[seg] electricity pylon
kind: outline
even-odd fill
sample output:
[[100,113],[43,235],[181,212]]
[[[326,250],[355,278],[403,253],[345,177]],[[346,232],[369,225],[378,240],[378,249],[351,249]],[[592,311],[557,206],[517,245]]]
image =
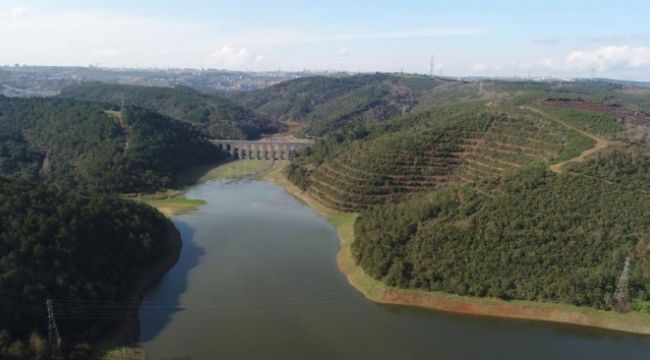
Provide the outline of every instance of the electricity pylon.
[[57,348],[61,346],[61,340],[56,322],[55,316],[53,310],[52,302],[50,299],[46,299],[46,304],[48,315],[48,341],[51,348],[55,343]]

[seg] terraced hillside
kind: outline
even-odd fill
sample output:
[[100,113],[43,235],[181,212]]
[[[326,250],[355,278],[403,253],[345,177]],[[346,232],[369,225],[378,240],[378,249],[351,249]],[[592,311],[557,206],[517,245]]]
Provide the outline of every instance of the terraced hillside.
[[566,160],[577,156],[586,149],[594,145],[593,140],[548,117],[532,111],[523,111],[511,109],[511,113],[500,117],[495,121],[489,127],[468,151],[465,159],[466,165],[462,170],[460,178],[465,181],[471,182],[490,177],[497,177],[509,171],[513,171],[534,163],[538,163],[546,165]]
[[[465,149],[472,144],[476,135],[482,133],[494,118],[486,113],[477,116],[447,123],[441,123],[434,127],[425,129],[421,127],[385,136],[380,136],[368,142],[352,144],[336,157],[325,162],[311,172],[311,186],[308,190],[327,205],[344,210],[357,210],[371,205],[398,200],[412,193],[429,190],[448,182],[453,175],[455,169],[462,165]],[[434,116],[427,114],[423,116]]]
[[307,134],[314,136],[320,136],[351,123],[371,123],[386,120],[409,112],[418,104],[419,98],[441,85],[456,82],[449,80],[411,75],[373,74],[366,74],[344,77],[315,77],[299,79],[278,84],[267,88],[234,95],[233,99],[242,105],[282,120],[308,123]]
[[[486,196],[473,186],[458,184],[404,202],[376,207],[362,213],[355,225],[355,238],[352,248],[356,261],[366,273],[392,286],[445,292],[469,296],[567,303],[604,309],[648,311],[650,263],[647,218],[650,211],[648,193],[637,190],[647,176],[628,171],[633,162],[649,163],[647,156],[632,155],[609,154],[575,166],[572,173],[555,174],[540,166],[528,167],[492,183],[491,196]],[[625,261],[630,261],[629,280],[623,296],[615,296]],[[609,175],[620,174],[615,181],[599,177],[599,172]]]
[[102,102],[116,105],[127,104],[145,108],[168,116],[180,121],[188,123],[195,127],[206,137],[224,139],[257,139],[261,134],[278,132],[284,128],[283,124],[271,117],[262,115],[242,107],[227,99],[217,96],[204,94],[190,88],[184,87],[167,88],[95,83],[86,83],[65,88],[61,93],[61,97],[72,98],[80,100]]
[[576,157],[594,145],[594,140],[551,118],[527,109],[505,108],[498,111],[477,102],[443,107],[404,117],[385,124],[365,127],[361,138],[347,139],[339,134],[334,134],[314,147],[309,153],[298,157],[291,168],[289,177],[326,205],[343,211],[356,211],[374,205],[401,201],[413,194],[431,191],[456,182],[479,183],[502,176],[534,164],[546,166]]
[[[631,142],[641,126],[647,130],[645,115],[633,104],[622,101],[621,106],[610,106],[610,102],[593,100],[602,94],[626,90],[621,85],[580,83],[565,84],[500,82],[479,86],[480,102],[465,102],[475,97],[471,84],[453,87],[461,102],[428,108],[422,101],[416,108],[426,110],[375,124],[347,126],[325,137],[309,150],[298,155],[286,173],[289,179],[327,207],[357,214],[350,257],[367,275],[381,281],[392,294],[403,294],[390,287],[444,292],[466,296],[562,303],[621,312],[636,311],[650,312],[650,259],[647,216],[650,211],[648,186],[649,142]],[[568,95],[561,100],[545,101],[559,93]]]

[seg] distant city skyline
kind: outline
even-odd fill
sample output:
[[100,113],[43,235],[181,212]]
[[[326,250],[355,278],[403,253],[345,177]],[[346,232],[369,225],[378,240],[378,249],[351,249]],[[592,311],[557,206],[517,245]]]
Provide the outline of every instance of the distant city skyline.
[[430,73],[430,55],[435,54],[435,74],[452,76],[549,77],[571,78],[602,77],[629,80],[650,81],[650,27],[647,23],[650,3],[641,1],[606,2],[602,1],[493,1],[487,4],[483,1],[357,1],[353,3],[336,0],[323,3],[300,1],[257,2],[248,0],[232,1],[189,0],[185,1],[90,1],[64,0],[55,2],[42,0],[15,1],[0,0],[0,65],[24,64],[32,65],[86,66],[93,64],[105,67],[144,68],[208,68],[248,71],[321,71]]

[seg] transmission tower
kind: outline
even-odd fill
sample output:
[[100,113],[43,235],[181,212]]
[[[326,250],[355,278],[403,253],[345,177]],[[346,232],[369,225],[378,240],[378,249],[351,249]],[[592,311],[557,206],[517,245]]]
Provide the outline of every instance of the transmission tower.
[[433,77],[434,77],[435,73],[435,59],[433,54],[431,55],[430,68],[430,76]]
[[46,299],[46,304],[48,315],[48,341],[51,348],[55,343],[57,348],[61,346],[61,340],[56,322],[55,316],[53,310],[52,302],[50,299]]
[[623,270],[621,275],[618,281],[616,290],[613,297],[614,302],[613,304],[616,310],[623,312],[629,310],[629,303],[628,305],[629,295],[628,289],[629,281],[630,257],[628,256],[625,261]]

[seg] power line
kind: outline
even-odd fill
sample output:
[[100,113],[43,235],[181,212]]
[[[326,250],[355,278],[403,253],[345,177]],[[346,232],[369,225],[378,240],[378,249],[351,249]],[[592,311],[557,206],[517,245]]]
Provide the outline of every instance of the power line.
[[243,304],[233,299],[229,301],[216,300],[200,303],[180,304],[176,302],[164,302],[144,303],[137,307],[137,313],[132,312],[134,303],[130,302],[106,303],[87,303],[71,301],[52,302],[56,319],[66,321],[103,320],[145,320],[168,319],[173,313],[184,312],[184,318],[193,318],[197,319],[206,318],[239,317],[255,312],[260,316],[318,315],[336,312],[343,312],[356,311],[365,306],[362,299],[357,296],[327,296],[312,298],[278,298],[260,299],[247,304]]

